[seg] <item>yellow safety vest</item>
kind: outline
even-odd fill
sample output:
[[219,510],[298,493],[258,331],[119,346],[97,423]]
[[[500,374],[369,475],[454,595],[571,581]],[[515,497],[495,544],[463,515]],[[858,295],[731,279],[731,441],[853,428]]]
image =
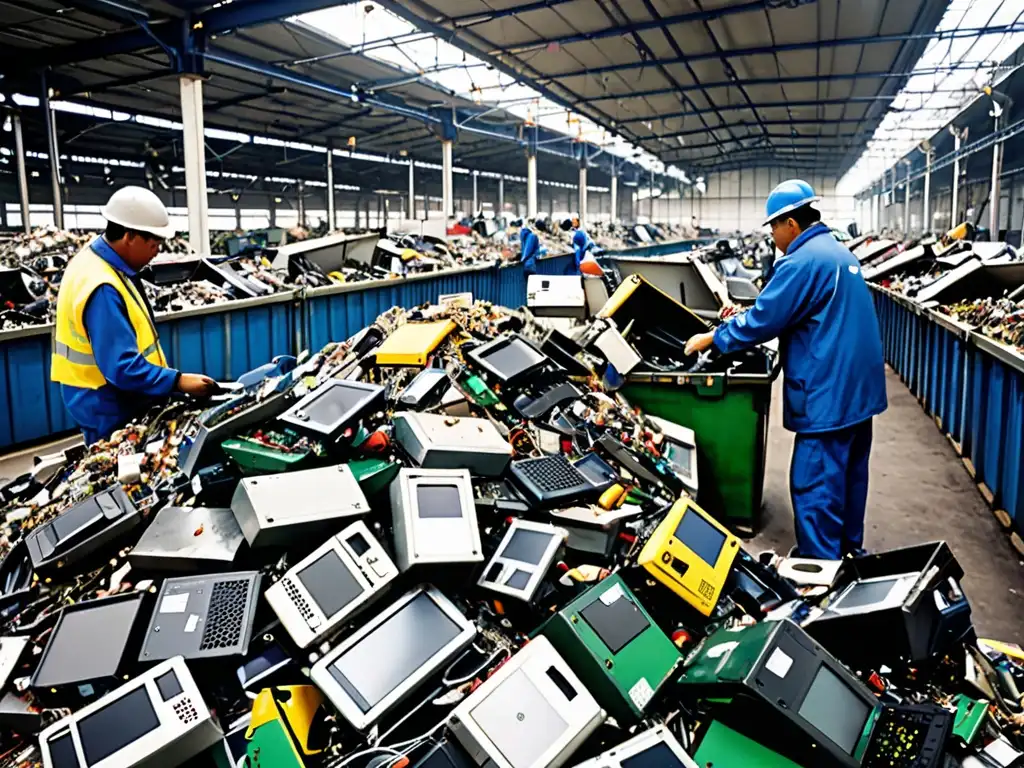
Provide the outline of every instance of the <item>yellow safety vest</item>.
[[108,383],[96,363],[84,319],[87,302],[94,291],[102,285],[110,285],[120,294],[127,309],[129,320],[135,332],[137,348],[148,362],[163,367],[169,367],[164,353],[160,345],[155,323],[138,291],[128,278],[103,259],[90,247],[86,247],[71,260],[62,279],[58,295],[56,323],[51,361],[51,379],[56,382],[86,389],[97,389]]

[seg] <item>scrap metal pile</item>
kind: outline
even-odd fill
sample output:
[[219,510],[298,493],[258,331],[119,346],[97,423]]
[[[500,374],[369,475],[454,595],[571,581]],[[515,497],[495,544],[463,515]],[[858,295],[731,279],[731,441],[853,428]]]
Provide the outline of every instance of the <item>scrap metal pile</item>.
[[699,504],[716,489],[697,480],[699,446],[689,428],[638,412],[618,391],[620,361],[641,350],[670,358],[675,342],[661,333],[642,283],[620,285],[597,319],[560,334],[530,313],[465,301],[387,312],[352,338],[300,359],[280,358],[247,375],[212,403],[171,402],[89,449],[41,459],[30,473],[3,488],[5,527],[0,544],[0,765],[64,768],[149,766],[439,768],[854,766],[1018,766],[1023,745],[1020,648],[975,640],[958,563],[940,542],[832,563],[751,553]]
[[996,299],[988,298],[940,306],[939,311],[993,339],[1009,346],[1024,349],[1024,302],[1003,297]]

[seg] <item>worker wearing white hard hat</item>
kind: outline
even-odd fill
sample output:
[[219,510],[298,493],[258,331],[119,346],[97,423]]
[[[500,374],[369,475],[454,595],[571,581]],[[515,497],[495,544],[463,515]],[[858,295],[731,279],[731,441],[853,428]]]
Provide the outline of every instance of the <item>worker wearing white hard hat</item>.
[[782,255],[753,307],[721,324],[715,331],[694,336],[686,344],[687,353],[695,353],[711,347],[725,355],[778,337],[784,370],[784,427],[796,433],[790,479],[798,553],[806,557],[835,560],[864,550],[864,527],[873,418],[887,407],[881,338],[873,302],[856,257],[833,237],[814,205],[819,199],[807,182],[793,178],[778,185],[767,198],[765,223]]
[[198,396],[211,394],[216,388],[215,382],[205,375],[182,373],[170,367],[159,340],[155,319],[138,272],[155,258],[163,241],[174,234],[166,207],[152,191],[131,185],[115,192],[101,211],[108,224],[104,233],[72,258],[62,279],[58,295],[50,378],[60,384],[64,404],[90,444],[106,437],[149,407],[155,399],[178,391]]

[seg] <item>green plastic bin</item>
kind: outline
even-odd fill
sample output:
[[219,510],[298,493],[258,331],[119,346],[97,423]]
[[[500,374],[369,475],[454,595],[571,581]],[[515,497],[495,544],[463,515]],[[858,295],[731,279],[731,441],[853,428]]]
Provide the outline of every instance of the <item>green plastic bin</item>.
[[777,355],[770,355],[770,369],[763,374],[675,374],[635,372],[629,375],[622,393],[630,403],[648,413],[694,429],[698,454],[698,502],[701,507],[741,535],[753,536],[760,526],[772,384],[782,370]]

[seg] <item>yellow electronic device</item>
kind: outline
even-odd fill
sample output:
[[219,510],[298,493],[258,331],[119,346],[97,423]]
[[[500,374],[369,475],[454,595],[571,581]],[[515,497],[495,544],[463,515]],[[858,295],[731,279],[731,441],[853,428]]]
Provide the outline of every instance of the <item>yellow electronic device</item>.
[[598,313],[598,317],[613,319],[621,332],[628,327],[636,331],[642,331],[654,327],[672,328],[684,338],[709,330],[711,326],[688,308],[637,273],[624,278],[616,290]]
[[327,730],[324,726],[324,698],[319,689],[312,685],[277,686],[262,690],[254,702],[249,727],[245,735],[246,740],[252,741],[263,726],[278,722],[284,730],[276,734],[275,738],[287,737],[293,748],[305,755],[319,754],[326,746]]
[[669,588],[705,616],[709,616],[715,607],[739,549],[739,540],[688,498],[680,498],[655,530],[641,552],[638,563],[660,582]]
[[376,353],[377,364],[384,366],[422,366],[426,364],[427,357],[437,348],[439,344],[455,330],[456,326],[450,319],[424,323],[408,323],[399,327],[381,344]]

